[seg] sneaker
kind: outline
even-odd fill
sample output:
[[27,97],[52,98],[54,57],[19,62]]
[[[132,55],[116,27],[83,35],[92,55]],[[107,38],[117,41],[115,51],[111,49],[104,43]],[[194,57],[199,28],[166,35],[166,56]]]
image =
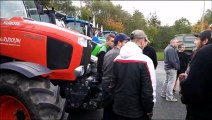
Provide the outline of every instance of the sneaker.
[[166,98],[166,95],[163,93],[161,93],[161,97],[164,98]]
[[166,101],[175,102],[177,102],[177,99],[173,97],[171,98],[166,97]]

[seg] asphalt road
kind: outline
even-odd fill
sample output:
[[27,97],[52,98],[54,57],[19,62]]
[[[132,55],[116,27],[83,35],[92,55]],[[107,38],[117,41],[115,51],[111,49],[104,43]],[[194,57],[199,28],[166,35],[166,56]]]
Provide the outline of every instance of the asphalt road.
[[[185,119],[186,111],[185,106],[181,103],[179,94],[177,93],[176,92],[175,96],[178,100],[178,102],[168,102],[163,98],[160,97],[161,90],[163,83],[165,79],[165,72],[163,68],[163,62],[161,61],[160,60],[158,66],[156,70],[157,78],[157,87],[156,91],[157,95],[156,101],[157,100],[156,104],[154,108],[153,115],[153,119],[156,120],[181,120]],[[95,111],[71,111],[70,114],[69,120],[101,120],[102,116],[102,109]],[[179,91],[179,88],[178,89]]]

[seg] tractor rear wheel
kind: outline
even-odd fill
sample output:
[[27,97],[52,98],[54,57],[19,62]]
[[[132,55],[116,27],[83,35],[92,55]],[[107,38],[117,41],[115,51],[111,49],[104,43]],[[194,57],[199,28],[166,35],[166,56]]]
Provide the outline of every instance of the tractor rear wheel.
[[29,79],[19,74],[9,73],[1,73],[0,76],[0,120],[4,120],[8,119],[15,120],[50,120],[54,119],[58,120],[63,119],[63,117],[67,115],[63,112],[64,110],[65,100],[60,97],[60,93],[59,88],[58,86],[54,86],[48,79],[45,79],[41,77],[37,77]]

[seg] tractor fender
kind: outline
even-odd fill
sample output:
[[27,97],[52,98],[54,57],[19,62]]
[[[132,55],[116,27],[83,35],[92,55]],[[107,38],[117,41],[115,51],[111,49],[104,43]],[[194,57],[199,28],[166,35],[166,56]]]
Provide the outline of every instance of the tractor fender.
[[12,70],[20,73],[29,78],[35,77],[38,76],[45,74],[51,73],[51,70],[39,64],[34,63],[30,62],[23,62],[15,61],[13,62],[9,62],[1,64],[0,65],[0,70]]

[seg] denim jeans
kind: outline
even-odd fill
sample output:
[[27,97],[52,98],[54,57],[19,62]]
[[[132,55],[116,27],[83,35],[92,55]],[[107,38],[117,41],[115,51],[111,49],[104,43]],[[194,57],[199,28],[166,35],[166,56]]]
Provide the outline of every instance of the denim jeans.
[[175,82],[176,78],[177,70],[173,69],[168,69],[170,70],[165,70],[166,74],[166,79],[163,85],[162,90],[162,94],[165,94],[167,96],[165,97],[172,98],[173,98],[173,89]]

